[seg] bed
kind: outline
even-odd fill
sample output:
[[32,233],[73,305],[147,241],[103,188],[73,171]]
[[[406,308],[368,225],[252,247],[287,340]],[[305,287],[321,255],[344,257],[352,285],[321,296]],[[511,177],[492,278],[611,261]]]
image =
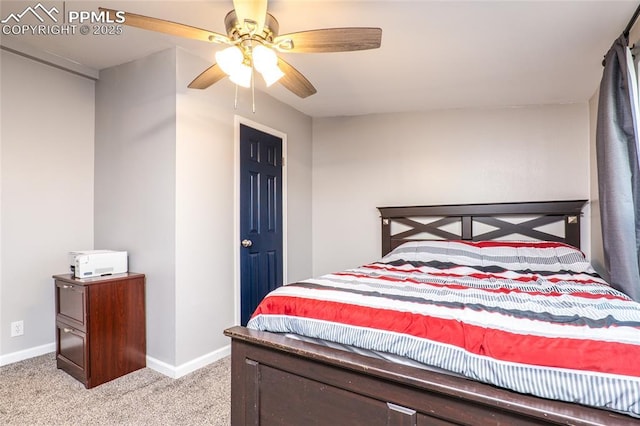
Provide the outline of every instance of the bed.
[[[232,327],[224,332],[232,339],[232,425],[522,425],[560,424],[605,426],[640,424],[640,305],[604,284],[579,252],[581,215],[586,200],[402,207],[379,207],[382,230],[382,259],[353,269],[282,286],[263,300],[247,327]],[[569,310],[574,295],[581,303],[590,299],[602,301],[574,318]],[[494,305],[486,299],[488,293],[507,293],[508,305]],[[520,323],[535,327],[531,334],[517,332]],[[448,293],[448,288],[464,291],[460,297]],[[533,358],[538,365],[522,361],[523,356]],[[599,312],[604,304],[614,314]],[[414,293],[406,293],[398,287],[409,287]],[[386,305],[393,298],[393,309]]]

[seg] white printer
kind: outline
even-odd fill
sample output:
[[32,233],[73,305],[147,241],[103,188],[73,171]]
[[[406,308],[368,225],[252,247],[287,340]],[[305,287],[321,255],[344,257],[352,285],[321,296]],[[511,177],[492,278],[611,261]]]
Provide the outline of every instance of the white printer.
[[69,252],[69,260],[71,273],[77,278],[87,278],[113,274],[124,273],[128,271],[128,260],[126,251],[100,250],[89,250],[87,251],[75,251]]

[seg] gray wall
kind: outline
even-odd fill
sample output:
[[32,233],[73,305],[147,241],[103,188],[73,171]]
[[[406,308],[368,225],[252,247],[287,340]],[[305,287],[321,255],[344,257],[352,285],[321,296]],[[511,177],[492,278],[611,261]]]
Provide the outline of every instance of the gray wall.
[[[0,283],[0,365],[54,350],[54,304],[51,274],[67,272],[67,251],[107,247],[129,251],[130,270],[147,274],[147,342],[151,365],[170,375],[179,376],[228,352],[228,341],[221,332],[234,323],[234,293],[238,282],[232,259],[237,243],[234,233],[234,121],[238,115],[284,134],[287,139],[288,208],[287,275],[293,281],[311,276],[311,118],[257,91],[256,95],[257,113],[252,113],[245,91],[238,110],[233,109],[234,86],[226,80],[205,91],[186,90],[186,85],[209,63],[182,50],[166,50],[137,61],[101,71],[99,83],[2,51],[2,107],[0,237],[1,244]],[[25,336],[9,339],[9,323],[24,319]]]
[[[54,350],[55,312],[52,274],[68,273],[67,252],[74,250],[92,249],[93,245],[93,189],[94,81],[31,60],[3,50],[0,54],[1,74],[0,92],[2,97],[0,138],[0,365]],[[24,336],[10,338],[10,322],[24,320]]]
[[204,91],[186,89],[187,84],[210,64],[184,51],[170,49],[130,63],[102,71],[96,92],[96,150],[95,233],[96,247],[130,250],[130,269],[147,274],[147,325],[148,355],[171,374],[180,375],[219,355],[229,343],[222,333],[223,329],[234,324],[234,291],[237,284],[233,261],[237,244],[234,232],[234,115],[241,115],[287,135],[288,145],[288,276],[295,279],[311,276],[311,118],[257,91],[257,113],[250,113],[250,101],[241,98],[239,110],[233,110],[234,86],[226,80]]
[[[326,273],[377,259],[380,255],[380,226],[376,206],[528,201],[566,199],[589,199],[589,120],[588,105],[584,103],[514,108],[468,109],[314,119],[313,142],[313,274]],[[583,249],[588,252],[589,242],[586,237]]]
[[311,276],[311,118],[256,90],[256,112],[252,114],[249,90],[241,90],[237,110],[233,110],[235,86],[226,79],[205,90],[187,89],[188,83],[211,64],[182,50],[177,50],[177,76],[175,88],[177,94],[176,181],[176,288],[177,366],[229,343],[220,331],[235,323],[234,289],[238,284],[234,264],[234,252],[239,249],[239,240],[234,233],[235,173],[237,164],[234,155],[234,120],[237,115],[286,135],[287,145],[286,161],[287,187],[287,276],[290,281]]
[[125,250],[129,251],[129,270],[146,274],[147,354],[169,365],[175,364],[176,308],[175,263],[175,136],[176,132],[175,51],[167,50],[139,60],[101,71],[96,87],[95,178],[95,248]]

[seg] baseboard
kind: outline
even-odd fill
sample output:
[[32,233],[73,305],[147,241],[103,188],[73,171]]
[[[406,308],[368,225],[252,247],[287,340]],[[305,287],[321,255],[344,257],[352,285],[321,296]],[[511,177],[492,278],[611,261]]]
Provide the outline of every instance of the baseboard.
[[[174,366],[161,361],[147,355],[146,359],[147,367],[159,372],[169,377],[176,379],[181,377],[230,355],[232,346],[228,345],[190,361],[179,366]],[[11,353],[4,355],[0,355],[0,367],[56,351],[56,347],[55,342],[43,345]]]
[[27,349],[11,353],[4,355],[0,355],[0,366],[4,366],[10,364],[28,359],[46,354],[48,353],[55,352],[56,348],[55,342],[47,344]]
[[177,379],[225,357],[230,355],[232,346],[228,345],[215,351],[209,353],[183,364],[178,366],[174,366],[161,361],[147,355],[146,359],[147,367],[159,372],[171,378]]

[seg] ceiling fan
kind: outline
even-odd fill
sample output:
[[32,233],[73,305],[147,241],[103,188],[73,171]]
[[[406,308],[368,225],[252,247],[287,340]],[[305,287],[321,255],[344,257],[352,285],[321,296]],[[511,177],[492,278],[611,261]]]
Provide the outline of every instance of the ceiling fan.
[[[209,42],[230,46],[216,53],[216,63],[205,70],[189,84],[189,88],[204,89],[228,76],[235,84],[246,87],[253,87],[254,70],[260,72],[268,86],[277,81],[300,98],[305,98],[317,92],[311,82],[292,66],[276,54],[276,52],[307,53],[342,52],[380,48],[382,32],[381,28],[359,27],[333,28],[311,30],[279,35],[279,25],[274,16],[267,12],[267,0],[233,0],[234,9],[227,14],[224,20],[227,34],[225,35],[187,25],[131,13],[124,12],[124,24],[148,30]],[[116,10],[101,8],[99,9],[115,16]]]

